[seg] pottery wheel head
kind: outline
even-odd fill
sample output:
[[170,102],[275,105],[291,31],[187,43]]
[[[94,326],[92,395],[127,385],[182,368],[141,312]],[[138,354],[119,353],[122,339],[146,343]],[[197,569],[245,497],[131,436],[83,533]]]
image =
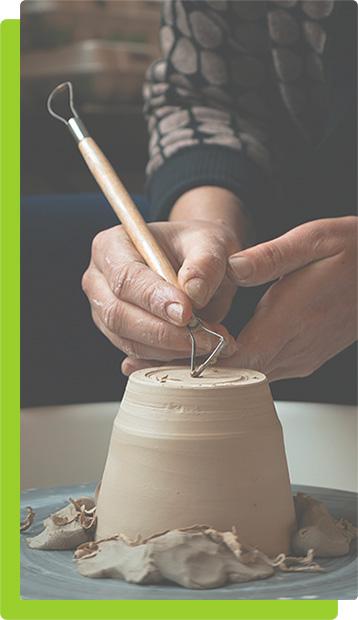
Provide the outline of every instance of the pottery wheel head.
[[257,371],[247,369],[227,368],[212,367],[206,369],[200,377],[195,378],[191,377],[188,367],[175,366],[171,367],[165,367],[146,369],[137,371],[131,375],[130,379],[135,382],[150,384],[152,383],[180,389],[196,388],[209,389],[250,385],[266,382],[265,375]]

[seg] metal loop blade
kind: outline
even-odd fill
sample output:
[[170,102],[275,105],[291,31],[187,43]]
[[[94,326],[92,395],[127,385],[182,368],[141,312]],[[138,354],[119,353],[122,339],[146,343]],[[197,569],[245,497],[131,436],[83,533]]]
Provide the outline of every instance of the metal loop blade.
[[[225,345],[225,340],[223,336],[205,326],[203,322],[197,317],[195,317],[195,326],[193,327],[189,325],[188,330],[190,335],[192,346],[191,354],[190,371],[191,376],[196,378],[200,376],[206,368],[215,363]],[[196,343],[194,333],[199,327],[208,333],[218,338],[218,344],[203,362],[197,366],[196,363]]]
[[[79,117],[74,107],[73,98],[73,87],[71,82],[67,81],[60,84],[53,89],[48,98],[47,103],[47,108],[50,114],[55,118],[67,125],[70,119],[74,117]],[[66,90],[68,91],[67,99],[64,104],[69,107],[64,108],[63,114],[60,114],[54,110],[54,105],[59,103],[60,95],[63,95]],[[62,105],[64,102],[62,100]]]

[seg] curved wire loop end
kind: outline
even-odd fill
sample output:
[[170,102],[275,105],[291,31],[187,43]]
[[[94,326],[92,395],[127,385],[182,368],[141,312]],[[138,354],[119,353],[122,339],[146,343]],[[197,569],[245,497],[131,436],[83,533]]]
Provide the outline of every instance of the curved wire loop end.
[[[220,334],[211,330],[207,327],[204,324],[198,317],[195,317],[195,324],[191,325],[188,325],[188,329],[191,340],[192,348],[191,352],[190,373],[193,378],[196,378],[200,376],[206,368],[216,363],[219,356],[226,343],[224,337]],[[204,361],[200,364],[196,366],[196,343],[194,333],[199,328],[214,336],[218,339],[218,343],[216,346]]]
[[[51,92],[47,100],[47,108],[50,114],[62,122],[67,125],[69,120],[74,117],[79,117],[74,107],[73,98],[73,87],[71,81],[66,81],[56,86]],[[62,92],[63,94],[66,89],[68,90],[68,99],[66,103],[68,104],[70,113],[69,118],[64,118],[66,117],[55,112],[54,107],[55,101]]]
[[[66,81],[55,87],[50,94],[47,100],[47,108],[49,113],[55,118],[63,123],[68,127],[76,141],[79,142],[90,135],[89,134],[85,126],[81,120],[74,106],[73,97],[73,86],[70,81]],[[61,103],[61,115],[59,112],[58,107]],[[62,95],[65,95],[67,90],[67,96],[65,100]],[[55,106],[57,106],[57,111],[55,111]]]

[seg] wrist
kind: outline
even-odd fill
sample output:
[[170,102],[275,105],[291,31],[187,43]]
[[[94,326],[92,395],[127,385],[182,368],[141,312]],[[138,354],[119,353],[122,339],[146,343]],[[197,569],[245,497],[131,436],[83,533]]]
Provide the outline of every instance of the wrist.
[[229,227],[235,234],[241,247],[245,247],[251,243],[253,238],[253,227],[251,218],[242,204],[239,198],[232,192],[224,188],[213,186],[202,186],[190,190],[181,195],[174,205],[169,215],[169,221],[180,221],[201,220],[213,222],[216,221]]

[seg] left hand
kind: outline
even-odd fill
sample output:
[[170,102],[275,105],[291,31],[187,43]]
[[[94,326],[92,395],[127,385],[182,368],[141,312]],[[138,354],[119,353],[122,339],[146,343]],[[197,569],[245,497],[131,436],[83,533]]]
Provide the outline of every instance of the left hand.
[[276,280],[261,299],[252,318],[241,332],[238,339],[238,353],[221,364],[228,366],[238,366],[262,371],[270,381],[308,376],[333,356],[353,343],[357,336],[357,216],[344,217],[319,220],[303,224],[274,240],[255,246],[231,256],[229,260],[234,280],[240,286],[254,286]]

